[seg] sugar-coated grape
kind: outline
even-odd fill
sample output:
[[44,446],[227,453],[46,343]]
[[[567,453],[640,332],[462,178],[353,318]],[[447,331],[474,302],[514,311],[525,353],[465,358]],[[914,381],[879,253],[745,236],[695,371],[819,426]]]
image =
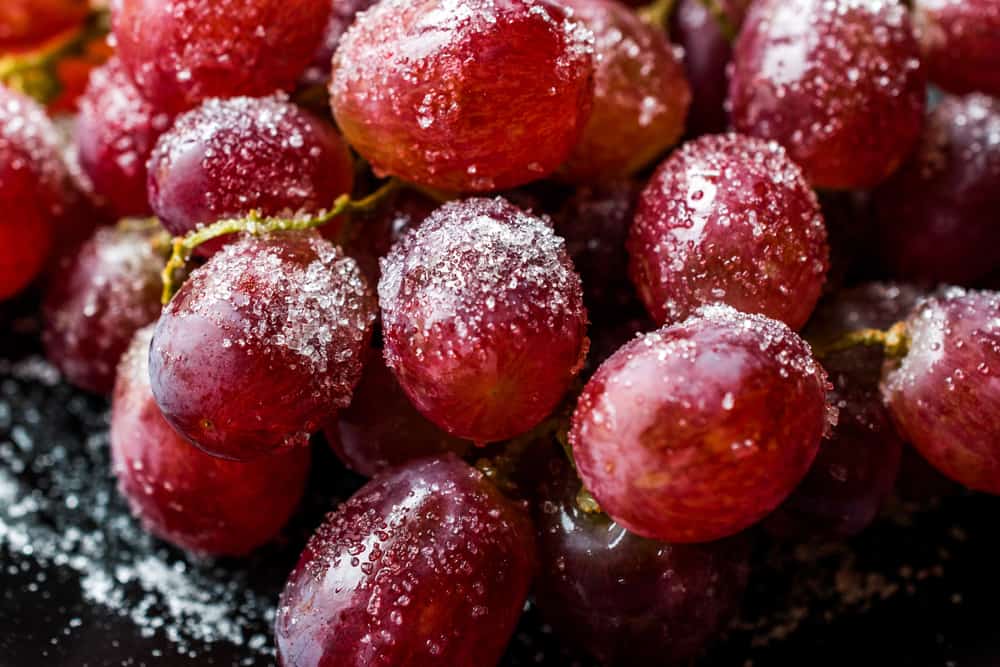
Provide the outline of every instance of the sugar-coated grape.
[[162,312],[149,354],[153,393],[168,422],[207,453],[236,460],[248,460],[283,447],[304,445],[334,409],[347,407],[360,374],[377,306],[355,262],[314,232],[278,234],[266,237],[244,237],[226,246],[192,274]]
[[328,1],[320,0],[117,0],[113,15],[113,28],[121,60],[143,94],[159,108],[176,112],[188,110],[207,98],[268,95],[279,89],[290,89],[311,60],[318,47],[331,9]]
[[147,162],[158,137],[171,126],[172,116],[157,109],[143,98],[116,57],[93,72],[88,86],[80,102],[80,113],[75,130],[75,140],[81,166],[86,173],[95,191],[117,217],[139,216],[152,214],[147,194]]
[[44,304],[45,324],[43,335],[47,357],[69,381],[78,386],[97,393],[110,394],[114,384],[116,366],[136,330],[156,320],[160,312],[162,254],[154,249],[152,242],[155,231],[123,227],[101,227],[89,242],[73,255],[70,261],[56,272],[47,289]]
[[[725,109],[729,77],[726,71],[732,57],[732,46],[703,0],[680,0],[671,17],[671,36],[684,50],[684,66],[692,91],[692,102],[687,121],[688,133],[693,136],[726,131],[729,119]],[[750,0],[712,0],[723,11],[730,25],[737,29],[741,24]]]
[[918,138],[923,119],[925,78],[906,8],[895,0],[763,0],[753,3],[735,47],[729,95],[733,125],[739,131],[782,143],[815,187],[845,189],[872,187],[889,176],[910,152]]
[[593,109],[579,142],[561,171],[563,177],[573,182],[602,183],[609,179],[624,177],[640,169],[656,158],[682,135],[691,95],[680,59],[661,27],[648,24],[633,11],[614,0],[560,0],[595,36],[596,59]]
[[958,94],[977,91],[1000,97],[1000,4],[993,0],[914,0],[914,17],[923,58],[930,80]]
[[923,302],[906,322],[910,348],[903,359],[884,376],[882,390],[896,423],[907,438],[931,464],[947,476],[972,489],[1000,495],[1000,380],[1000,293],[953,288]]
[[[300,212],[314,213],[331,207],[336,198],[351,191],[353,184],[353,164],[345,143],[330,125],[293,104],[283,94],[264,98],[237,98],[207,101],[199,107],[177,118],[172,128],[160,137],[151,157],[148,184],[149,199],[155,213],[170,232],[179,235],[224,218],[257,210],[264,215],[293,215]],[[214,251],[222,242],[210,245]]]
[[995,270],[1000,263],[1000,227],[996,219],[1000,201],[1000,101],[976,94],[963,97],[946,97],[930,114],[919,146],[899,172],[873,192],[873,209],[879,237],[878,256],[897,277],[934,284],[942,282],[970,284]]
[[309,85],[317,85],[326,83],[329,79],[331,74],[332,58],[337,49],[344,34],[353,23],[357,14],[369,8],[376,3],[376,0],[331,0],[332,9],[319,47],[315,53],[311,63],[303,76],[304,82]]
[[138,332],[122,360],[114,390],[110,436],[113,467],[121,493],[126,497],[134,513],[148,530],[161,538],[190,551],[219,555],[243,555],[273,538],[291,515],[303,494],[310,462],[310,450],[302,448],[274,454],[249,463],[226,461],[203,453],[180,436],[163,418],[151,393],[148,368],[148,352],[153,330],[151,326]]
[[281,667],[396,667],[465,666],[490,667],[497,664],[520,616],[533,574],[535,559],[533,527],[523,511],[504,497],[480,473],[454,457],[417,461],[377,477],[326,519],[309,542],[287,583],[278,608],[275,633]]
[[574,271],[562,239],[556,236],[546,221],[523,212],[501,198],[464,200],[446,204],[400,241],[383,261],[379,292],[387,363],[416,407],[435,424],[454,435],[483,443],[506,439],[528,431],[546,417],[558,403],[581,367],[586,351],[586,316],[579,277]]
[[634,339],[607,360],[586,385],[573,416],[570,440],[582,480],[603,509],[621,525],[642,536],[670,542],[705,542],[733,535],[763,518],[786,498],[809,470],[827,425],[826,375],[806,343],[785,325],[762,316],[745,314],[718,304],[677,325]]
[[552,0],[384,0],[360,16],[344,36],[334,58],[330,100],[338,123],[350,143],[381,173],[423,185],[450,191],[484,191],[513,187],[548,175],[563,163],[579,138],[588,117],[593,94],[593,35]]
[[676,545],[645,539],[633,534],[603,514],[585,514],[574,502],[581,483],[563,462],[551,470],[541,490],[536,513],[540,570],[535,589],[536,600],[543,615],[569,644],[581,645],[607,666],[674,665],[692,659],[737,611],[749,575],[748,540],[742,536],[708,544]]
[[42,42],[62,32],[82,23],[87,14],[89,6],[88,0],[4,0],[0,5],[0,54],[10,51],[28,50],[40,46]]
[[829,262],[826,232],[817,198],[798,168],[778,144],[736,134],[706,136],[685,145],[658,168],[640,198],[628,242],[631,278],[651,315],[659,324],[681,321],[700,305],[721,302],[746,312],[759,313],[781,320],[797,330],[806,322],[820,296]]
[[445,453],[450,451],[462,456],[471,449],[471,443],[449,435],[431,423],[416,410],[386,366],[379,350],[372,350],[361,379],[354,393],[350,407],[338,413],[335,422],[325,429],[327,440],[339,458],[350,468],[360,474],[370,477],[383,470],[417,459]]

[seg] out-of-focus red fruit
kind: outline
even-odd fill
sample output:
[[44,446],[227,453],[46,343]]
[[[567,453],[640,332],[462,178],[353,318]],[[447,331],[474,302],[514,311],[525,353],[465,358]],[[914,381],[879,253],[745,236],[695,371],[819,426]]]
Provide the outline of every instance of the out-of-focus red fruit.
[[993,0],[915,0],[913,4],[915,24],[925,66],[931,81],[953,92],[964,93],[977,91],[1000,97],[1000,4]]
[[906,8],[895,0],[761,0],[752,4],[735,47],[729,95],[733,125],[738,131],[782,143],[814,187],[834,189],[852,189],[873,187],[893,173],[914,147],[922,127],[925,97],[925,78]]
[[345,35],[334,57],[330,100],[338,123],[348,141],[382,175],[393,175],[413,183],[449,191],[486,191],[513,187],[549,175],[565,161],[579,138],[589,114],[593,93],[593,35],[554,1],[544,0],[383,0],[359,17]]
[[250,463],[225,461],[205,454],[183,439],[163,418],[151,394],[147,359],[153,326],[137,332],[119,367],[112,408],[110,441],[113,466],[119,488],[134,513],[151,533],[189,551],[218,555],[243,555],[273,538],[293,513],[304,491],[311,455],[307,448],[299,448],[266,457]]
[[82,23],[89,10],[89,0],[4,0],[0,5],[0,55],[8,52],[27,51],[39,46],[47,40]]
[[453,456],[415,462],[376,478],[329,516],[308,544],[287,583],[278,608],[275,632],[279,662],[284,667],[371,667],[492,666],[498,663],[520,616],[534,572],[535,552],[533,528],[521,509],[502,496],[482,474]]
[[806,343],[782,323],[719,305],[705,308],[685,322],[635,339],[609,358],[586,385],[573,416],[570,440],[580,476],[603,510],[628,530],[649,538],[672,542],[706,542],[734,535],[763,518],[783,501],[808,472],[828,424],[827,377]]
[[778,144],[736,134],[706,136],[685,145],[659,167],[641,195],[628,242],[631,278],[651,315],[659,324],[681,321],[701,305],[722,302],[746,312],[763,314],[782,321],[796,330],[805,324],[819,299],[829,264],[826,232],[818,201],[799,168]]
[[332,58],[337,49],[344,34],[353,23],[358,14],[375,4],[377,0],[330,0],[332,9],[323,37],[311,63],[302,78],[305,85],[319,85],[328,82],[331,74]]

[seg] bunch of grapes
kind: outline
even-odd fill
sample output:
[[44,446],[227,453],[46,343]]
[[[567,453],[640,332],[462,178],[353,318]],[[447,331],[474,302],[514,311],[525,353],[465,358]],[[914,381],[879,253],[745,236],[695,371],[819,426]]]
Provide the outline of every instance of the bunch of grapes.
[[[993,291],[1000,268],[1000,100],[1000,3],[934,0],[662,0],[644,8],[616,0],[117,0],[109,10],[115,56],[91,75],[68,144],[35,101],[0,85],[0,300],[38,286],[47,356],[70,383],[111,398],[111,451],[120,491],[151,533],[196,554],[242,556],[275,537],[300,503],[316,440],[370,482],[322,521],[287,581],[273,629],[282,667],[498,664],[529,596],[564,640],[609,665],[689,664],[739,610],[755,539],[841,539],[866,529],[892,493],[902,457],[911,447],[942,474],[976,491],[1000,495],[1000,292]],[[0,50],[16,53],[87,21],[87,3],[19,0],[0,9]]]

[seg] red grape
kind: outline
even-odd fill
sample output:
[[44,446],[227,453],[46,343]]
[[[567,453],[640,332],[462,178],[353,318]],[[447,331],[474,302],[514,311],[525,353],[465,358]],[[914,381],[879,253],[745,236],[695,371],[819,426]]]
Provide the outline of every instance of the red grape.
[[893,0],[761,0],[752,4],[735,48],[734,65],[729,94],[733,124],[738,131],[783,143],[814,186],[833,189],[866,188],[881,182],[895,170],[912,149],[919,135],[924,111],[925,79],[905,6]]
[[508,188],[545,177],[562,164],[574,147],[587,120],[593,92],[592,35],[552,0],[383,0],[359,17],[343,38],[334,58],[330,100],[338,123],[350,143],[370,162],[379,175],[393,175],[421,185],[452,191],[481,191]]
[[111,455],[120,491],[128,500],[133,512],[150,532],[187,550],[218,555],[243,555],[274,537],[294,511],[304,491],[310,460],[310,450],[302,448],[276,454],[248,463],[225,461],[201,452],[177,434],[163,418],[153,399],[149,384],[148,351],[153,331],[152,325],[138,332],[122,360],[114,392],[111,421]]
[[479,472],[453,457],[415,462],[376,478],[326,519],[306,547],[283,592],[277,614],[275,634],[280,664],[284,667],[378,667],[446,665],[488,667],[497,664],[520,616],[533,574],[535,560],[533,530],[528,519],[518,507],[503,497]]
[[303,77],[304,83],[308,85],[317,85],[326,83],[330,79],[333,56],[337,49],[344,34],[353,23],[358,13],[362,12],[375,4],[377,0],[331,0],[332,11],[329,18],[319,47],[315,53],[312,60]]
[[1000,101],[981,95],[971,95],[963,98],[947,97],[931,112],[919,147],[901,170],[873,193],[873,207],[878,231],[880,259],[897,277],[930,283],[947,282],[969,284],[985,276],[1000,265],[1000,229],[995,218],[1000,207]]
[[681,136],[691,96],[680,59],[662,28],[648,24],[633,11],[614,0],[560,0],[595,36],[594,108],[579,141],[560,173],[566,179],[574,182],[597,183],[626,176],[640,169],[659,156]]
[[12,51],[26,51],[38,47],[45,41],[64,31],[81,24],[88,13],[89,5],[88,0],[4,0],[0,5],[0,54]]
[[910,348],[902,361],[886,371],[881,390],[897,424],[903,433],[930,463],[947,476],[970,488],[995,494],[1000,493],[1000,385],[997,379],[1000,368],[1000,294],[993,292],[974,292],[953,288],[922,303],[906,322]]
[[329,2],[318,0],[118,0],[113,15],[113,27],[120,58],[144,96],[161,109],[179,112],[192,108],[207,98],[268,95],[277,89],[290,89],[308,64],[319,44],[330,10]]
[[[331,207],[337,197],[351,191],[353,184],[353,164],[346,145],[334,129],[318,118],[294,105],[282,95],[263,98],[236,98],[225,100],[209,100],[198,108],[178,117],[172,128],[160,137],[151,157],[148,184],[149,199],[154,211],[171,234],[182,235],[203,224],[255,210],[266,216],[281,215],[290,216],[302,211],[312,213]],[[222,246],[221,242],[210,244],[209,253]]]
[[160,312],[162,255],[154,249],[152,242],[155,231],[112,227],[102,227],[54,276],[48,287],[44,304],[45,324],[43,335],[47,357],[72,384],[97,393],[109,394],[114,387],[116,365],[137,329],[156,320]]
[[826,374],[814,360],[809,346],[785,325],[762,316],[744,314],[720,305],[703,308],[698,316],[633,340],[608,359],[586,385],[573,416],[570,440],[581,477],[602,508],[622,526],[642,536],[672,542],[703,542],[733,535],[763,518],[786,498],[805,475],[814,458],[827,425]]
[[568,643],[580,644],[606,665],[674,665],[692,659],[737,611],[749,575],[748,540],[742,537],[704,545],[673,545],[637,537],[603,514],[587,515],[578,508],[574,499],[581,485],[565,463],[553,470],[542,488],[537,516],[540,575],[536,580],[536,599],[542,613]]
[[335,422],[325,429],[328,441],[336,454],[349,468],[369,478],[385,469],[418,459],[451,451],[461,456],[469,451],[471,443],[448,435],[432,424],[415,409],[381,358],[381,351],[373,350],[352,399],[350,407],[339,412]]
[[930,79],[946,89],[959,93],[978,91],[1000,97],[1000,4],[993,0],[915,0],[913,4],[915,22],[924,62]]
[[531,430],[554,409],[579,370],[586,353],[586,317],[579,277],[574,271],[562,241],[542,219],[526,214],[501,198],[460,200],[443,206],[397,244],[383,263],[379,290],[387,363],[416,407],[431,421],[451,434],[482,443],[503,440]]
[[172,123],[172,115],[160,111],[143,99],[116,57],[93,72],[88,86],[80,102],[80,112],[75,131],[75,137],[80,163],[97,193],[117,217],[140,216],[152,214],[147,194],[147,162],[157,139]]
[[245,237],[225,247],[191,275],[164,310],[156,329],[150,354],[152,390],[165,417],[182,434],[211,455],[246,461],[283,447],[303,445],[333,410],[347,407],[359,377],[375,314],[375,302],[355,262],[314,232],[278,234],[266,237]]
[[700,305],[722,301],[742,311],[765,314],[798,329],[807,321],[821,293],[829,261],[826,232],[817,198],[794,163],[778,144],[735,134],[707,136],[685,145],[658,168],[641,196],[628,243],[632,279],[653,318],[660,324],[681,321]]

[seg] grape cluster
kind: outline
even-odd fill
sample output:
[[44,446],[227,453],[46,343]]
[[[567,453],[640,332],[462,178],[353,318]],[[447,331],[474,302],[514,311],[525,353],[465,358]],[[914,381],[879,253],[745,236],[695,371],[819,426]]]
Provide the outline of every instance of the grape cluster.
[[[110,444],[118,486],[139,520],[154,535],[199,555],[242,556],[275,538],[300,504],[316,440],[369,483],[324,519],[289,577],[274,620],[277,655],[282,667],[498,664],[529,596],[564,641],[609,665],[688,664],[731,622],[747,584],[754,541],[844,539],[869,527],[891,495],[931,492],[910,469],[916,451],[935,471],[975,491],[1000,495],[1000,291],[1000,225],[1000,12],[993,0],[684,0],[649,4],[603,0],[119,0],[106,11],[69,0],[6,0],[0,12],[0,114],[0,299],[38,297],[45,354],[70,383],[111,398]],[[113,56],[93,73],[65,133],[25,94],[103,18],[111,23]]]

